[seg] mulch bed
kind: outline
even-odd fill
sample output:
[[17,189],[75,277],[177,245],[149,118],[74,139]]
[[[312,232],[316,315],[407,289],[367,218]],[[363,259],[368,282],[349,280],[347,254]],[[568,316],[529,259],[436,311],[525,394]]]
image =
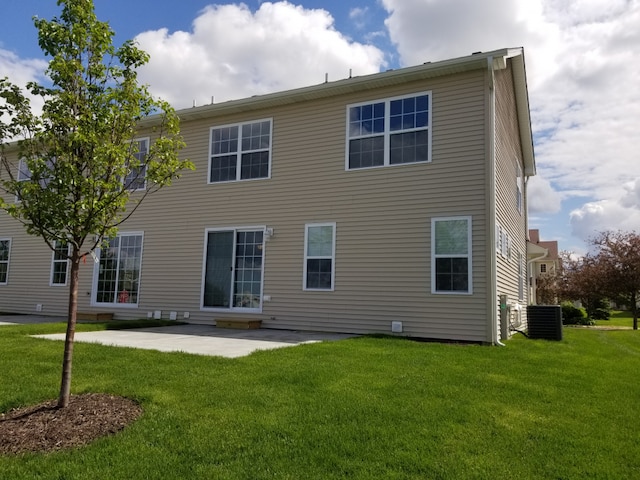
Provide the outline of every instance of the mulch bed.
[[44,453],[86,445],[99,438],[114,434],[137,420],[143,412],[140,405],[131,399],[107,394],[89,393],[91,394],[71,395],[68,407],[60,409],[56,408],[57,400],[51,400],[37,405],[15,409],[0,415],[0,454],[17,454],[29,452]]

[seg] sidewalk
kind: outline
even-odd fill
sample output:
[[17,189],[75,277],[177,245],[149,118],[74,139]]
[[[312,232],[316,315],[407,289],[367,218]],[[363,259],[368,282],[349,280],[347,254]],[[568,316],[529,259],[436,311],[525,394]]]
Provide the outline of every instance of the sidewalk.
[[12,314],[10,315],[0,315],[0,326],[4,325],[23,324],[48,323],[66,322],[66,317],[61,317],[38,315],[28,315]]

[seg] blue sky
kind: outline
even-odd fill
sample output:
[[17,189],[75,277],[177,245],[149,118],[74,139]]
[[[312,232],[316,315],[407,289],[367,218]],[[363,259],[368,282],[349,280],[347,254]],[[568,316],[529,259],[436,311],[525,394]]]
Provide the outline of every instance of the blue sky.
[[[170,101],[177,108],[235,98],[321,83],[327,73],[331,80],[385,70],[506,47],[525,47],[538,176],[529,181],[530,228],[540,228],[542,239],[559,241],[561,249],[584,252],[586,239],[605,229],[640,230],[640,87],[640,0],[438,0],[303,0],[295,2],[247,0],[243,3],[213,3],[202,0],[95,0],[98,18],[109,21],[116,34],[116,44],[134,37],[152,58],[140,73],[141,80],[149,84],[152,92]],[[7,75],[17,84],[40,78],[46,65],[37,43],[37,34],[31,19],[34,14],[47,19],[60,12],[55,0],[3,0],[0,40],[0,77]]]

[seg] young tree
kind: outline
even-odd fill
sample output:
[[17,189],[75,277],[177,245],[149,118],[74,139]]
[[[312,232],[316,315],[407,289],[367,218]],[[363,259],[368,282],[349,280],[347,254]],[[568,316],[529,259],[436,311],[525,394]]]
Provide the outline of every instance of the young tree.
[[633,317],[633,329],[638,330],[638,302],[640,298],[640,235],[634,232],[614,232],[608,231],[602,233],[591,242],[599,250],[596,257],[599,273],[603,281],[603,287],[611,298],[621,299],[631,310]]
[[[114,33],[106,22],[97,21],[92,0],[57,0],[62,9],[60,16],[50,20],[34,19],[40,45],[45,55],[51,57],[47,72],[51,85],[47,86],[31,83],[26,86],[31,94],[43,97],[44,105],[40,116],[33,112],[28,98],[6,78],[0,81],[0,186],[7,195],[0,202],[0,207],[24,224],[28,233],[42,237],[51,250],[57,245],[69,245],[70,285],[67,328],[58,408],[69,404],[73,349],[78,297],[78,275],[81,258],[117,233],[117,227],[131,215],[146,196],[171,183],[186,168],[194,168],[190,161],[178,159],[178,152],[184,145],[179,133],[179,120],[173,109],[165,102],[152,97],[146,87],[138,84],[136,69],[148,61],[148,55],[129,41],[116,50],[112,42]],[[135,139],[142,119],[155,139],[145,152],[141,152]],[[132,193],[133,189],[143,184],[146,178],[146,190]]]
[[603,289],[603,280],[598,260],[594,255],[586,255],[582,257],[576,257],[569,252],[561,252],[560,287],[560,295],[561,299],[571,301],[580,300],[587,312],[588,317],[593,319],[593,314],[604,298]]
[[558,302],[558,276],[556,272],[552,271],[539,274],[536,279],[536,288],[537,304],[542,305],[556,305]]

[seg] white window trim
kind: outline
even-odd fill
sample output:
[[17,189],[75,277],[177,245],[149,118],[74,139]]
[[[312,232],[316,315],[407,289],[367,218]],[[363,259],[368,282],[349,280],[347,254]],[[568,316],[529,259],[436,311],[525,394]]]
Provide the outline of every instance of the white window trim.
[[[264,289],[265,267],[266,250],[267,236],[266,232],[267,228],[265,224],[258,226],[236,226],[224,227],[206,228],[204,233],[203,242],[203,248],[200,304],[200,311],[213,312],[230,312],[253,313],[262,313],[264,302]],[[262,268],[260,308],[246,308],[229,306],[229,308],[211,307],[204,307],[204,303],[207,247],[208,234],[211,232],[233,232],[235,236],[236,233],[246,231],[257,231],[262,229],[263,233]],[[234,237],[233,259],[235,263],[236,251],[236,240]]]
[[[221,184],[225,184],[237,182],[254,181],[267,180],[271,178],[271,173],[273,158],[272,152],[273,140],[273,117],[246,121],[235,123],[214,126],[210,128],[209,143],[209,149],[207,175],[207,184],[214,185]],[[234,127],[239,127],[239,135],[238,142],[241,143],[242,139],[242,126],[257,123],[266,122],[270,122],[269,145],[268,152],[269,156],[268,171],[267,176],[257,178],[241,179],[241,165],[242,153],[244,153],[240,147],[236,153],[236,179],[232,180],[218,181],[211,181],[211,171],[213,155],[213,131],[218,129]]]
[[[147,186],[147,168],[146,163],[142,163],[137,166],[144,166],[144,179],[143,186],[139,188],[134,188],[128,189],[132,192],[138,191],[142,191],[146,190]],[[146,155],[149,156],[150,146],[150,137],[142,137],[138,138],[133,138],[132,144],[141,142],[146,141],[147,146]],[[123,183],[126,187],[126,175],[123,179]]]
[[[50,281],[49,285],[52,287],[64,287],[68,285],[69,271],[70,262],[69,259],[63,260],[55,260],[55,251],[52,251],[52,257],[50,275]],[[63,283],[54,283],[54,268],[56,263],[62,263],[66,263],[66,267],[65,282]],[[67,255],[69,255],[70,247],[67,243]],[[53,247],[55,247],[58,242],[56,241]]]
[[[451,216],[449,217],[433,217],[431,220],[431,293],[439,295],[473,295],[472,258],[472,216]],[[436,231],[435,224],[440,221],[451,221],[454,220],[466,220],[468,227],[467,236],[468,234],[467,242],[468,250],[466,255],[454,255],[448,254],[436,255],[435,251],[436,241],[435,234]],[[436,258],[467,258],[468,291],[440,291],[436,290]]]
[[9,280],[9,279],[11,256],[12,238],[10,237],[3,237],[5,238],[0,238],[0,241],[8,241],[8,254],[7,259],[5,262],[4,260],[0,261],[0,262],[5,263],[6,263],[7,266],[6,271],[6,278],[4,282],[0,282],[0,285],[7,285]]
[[134,309],[138,308],[141,295],[143,274],[142,267],[143,266],[142,259],[144,255],[144,231],[122,231],[117,234],[118,237],[129,236],[142,236],[142,241],[140,254],[141,258],[138,297],[138,302],[134,304],[132,303],[104,302],[97,302],[97,290],[99,274],[101,254],[101,248],[96,249],[96,258],[99,260],[94,264],[94,268],[92,280],[91,299],[90,306],[97,306],[122,309]]
[[[336,222],[326,222],[322,223],[311,223],[305,224],[304,247],[303,274],[303,291],[331,292],[335,290],[336,250]],[[329,258],[325,256],[320,257],[316,256],[308,256],[308,233],[310,227],[325,227],[330,225],[332,228],[332,253],[331,258],[332,262],[331,281],[331,288],[327,289],[319,288],[307,288],[307,260],[317,258]]]
[[[345,171],[358,171],[388,167],[395,167],[431,163],[432,161],[432,91],[429,90],[398,96],[372,100],[350,104],[346,108],[346,120],[345,165]],[[404,163],[394,164],[390,164],[390,137],[392,133],[390,130],[390,102],[396,100],[421,96],[427,95],[429,104],[428,115],[428,125],[426,128],[428,132],[428,157],[426,161]],[[384,133],[370,136],[384,136],[384,164],[377,166],[354,168],[349,168],[349,162],[350,134],[350,108],[384,102],[385,104]],[[420,128],[403,130],[392,132],[396,134],[411,131],[425,130],[425,126]]]

